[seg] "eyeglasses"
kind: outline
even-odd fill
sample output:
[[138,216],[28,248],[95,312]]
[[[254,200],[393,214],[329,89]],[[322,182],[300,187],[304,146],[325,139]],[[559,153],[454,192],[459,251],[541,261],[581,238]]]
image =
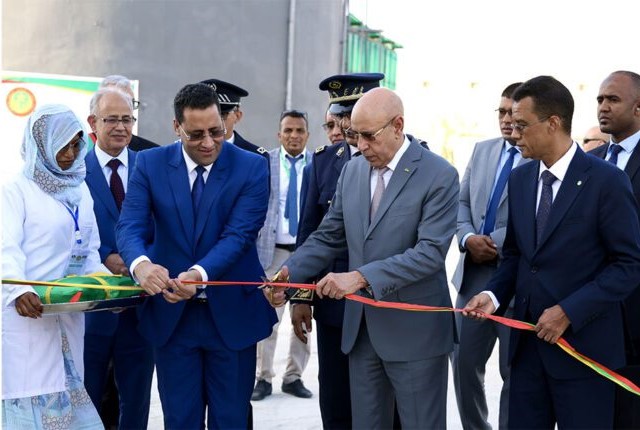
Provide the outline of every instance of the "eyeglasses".
[[134,99],[132,100],[133,110],[137,110],[140,106],[141,102],[138,100]]
[[512,110],[509,109],[509,110],[501,108],[499,108],[494,111],[499,113],[499,117],[503,117],[507,114],[512,115]]
[[133,126],[137,120],[137,118],[130,116],[126,116],[121,118],[113,117],[109,117],[105,118],[103,117],[99,117],[103,122],[105,124],[111,127],[115,127],[121,122],[123,126],[128,128]]
[[322,124],[322,128],[327,132],[334,129],[335,127],[339,127],[339,122],[331,121],[327,122]]
[[374,142],[378,135],[380,135],[396,118],[395,116],[390,120],[381,128],[375,132],[361,132],[353,131],[350,127],[344,131],[346,137],[353,139],[357,139],[361,136],[365,141]]
[[184,135],[187,141],[192,142],[199,142],[205,139],[206,136],[208,136],[213,140],[219,140],[226,135],[226,127],[209,129],[206,133],[201,131],[191,132],[193,133],[188,133],[184,130],[180,124],[179,125],[180,129]]
[[514,123],[512,127],[514,131],[516,131],[521,134],[529,127],[533,126],[546,121],[550,119],[552,117],[550,116],[544,118],[530,124],[528,124]]
[[286,117],[290,117],[299,118],[301,117],[307,120],[307,114],[306,112],[293,109],[289,110],[286,110],[281,113],[280,117],[280,121]]

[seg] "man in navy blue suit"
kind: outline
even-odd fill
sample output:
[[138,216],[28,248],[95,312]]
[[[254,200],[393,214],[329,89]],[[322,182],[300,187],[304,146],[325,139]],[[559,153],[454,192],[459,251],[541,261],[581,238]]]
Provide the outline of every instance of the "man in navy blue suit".
[[[159,389],[166,429],[202,429],[206,407],[208,428],[246,428],[249,402],[253,386],[257,342],[268,336],[276,320],[275,313],[256,286],[198,286],[184,281],[260,281],[263,274],[254,242],[266,216],[268,193],[267,166],[261,156],[240,149],[224,141],[225,130],[216,93],[206,84],[190,84],[180,90],[174,100],[174,132],[181,138],[179,142],[139,154],[116,232],[120,252],[134,277],[151,297],[142,305],[139,329],[154,348]],[[146,226],[153,218],[155,231],[150,232]]]
[[513,94],[513,138],[525,157],[540,161],[527,163],[513,171],[509,183],[509,212],[520,216],[509,218],[503,252],[503,261],[487,286],[487,290],[473,297],[467,305],[465,314],[479,317],[478,311],[489,313],[504,309],[514,295],[514,318],[535,323],[535,332],[512,331],[510,348],[511,374],[508,427],[513,428],[564,428],[612,428],[615,385],[564,352],[556,344],[561,335],[578,351],[612,369],[620,368],[625,362],[621,303],[636,287],[640,279],[640,227],[630,182],[626,174],[611,164],[584,153],[570,137],[574,102],[568,89],[553,77],[541,76],[525,82]]
[[[117,386],[119,410],[118,429],[137,429],[146,428],[148,419],[153,368],[153,358],[151,346],[144,340],[137,330],[138,320],[135,307],[118,313],[108,311],[88,313],[85,320],[86,325],[84,354],[85,372],[85,386],[94,404],[104,420],[113,414],[106,405],[101,409],[101,400],[106,390],[109,362],[112,361]],[[95,93],[91,100],[88,122],[97,138],[94,149],[86,155],[86,181],[94,201],[94,209],[100,234],[101,244],[99,249],[101,260],[112,273],[129,276],[129,272],[119,253],[115,237],[115,227],[119,217],[129,178],[134,166],[136,153],[128,149],[135,120],[133,114],[131,97],[115,88],[104,88]]]

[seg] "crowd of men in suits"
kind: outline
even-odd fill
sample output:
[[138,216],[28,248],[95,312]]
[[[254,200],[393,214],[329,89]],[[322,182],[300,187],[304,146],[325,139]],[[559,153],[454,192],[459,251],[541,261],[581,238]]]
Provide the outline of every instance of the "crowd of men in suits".
[[[239,101],[248,91],[215,78],[182,87],[174,99],[175,143],[140,152],[131,150],[134,104],[128,80],[112,76],[92,98],[88,121],[95,136],[95,149],[86,156],[87,178],[101,235],[101,260],[114,273],[131,275],[150,296],[140,308],[113,314],[103,312],[87,316],[85,342],[85,385],[102,418],[120,428],[146,428],[151,380],[155,365],[166,428],[251,428],[251,403],[272,394],[273,352],[284,303],[290,298],[293,333],[282,391],[304,398],[313,396],[300,379],[309,356],[308,329],[316,319],[319,368],[319,403],[324,428],[445,428],[448,369],[451,360],[459,412],[465,429],[490,428],[483,384],[485,365],[498,338],[500,346],[500,371],[504,381],[500,407],[501,428],[626,428],[640,425],[638,396],[625,392],[565,354],[555,345],[561,335],[582,353],[636,381],[640,375],[640,279],[640,187],[636,175],[640,165],[640,75],[614,71],[602,84],[597,100],[599,127],[612,138],[587,156],[571,136],[573,97],[564,85],[549,75],[505,87],[497,110],[501,137],[477,143],[461,182],[454,167],[428,149],[426,143],[405,132],[403,101],[392,91],[379,86],[384,74],[335,75],[322,81],[318,87],[330,95],[325,128],[331,143],[308,153],[308,117],[303,111],[287,110],[281,114],[278,137],[281,146],[269,151],[245,141],[234,128],[243,117]],[[384,309],[345,299],[350,293],[378,301],[452,307],[444,261],[454,236],[462,255],[452,281],[458,292],[456,304],[465,314]],[[261,282],[265,274],[271,280],[316,284],[316,291],[275,288],[206,286],[207,281]],[[493,312],[536,324],[534,333],[523,333],[481,320]],[[117,407],[104,402],[111,371],[117,387]]]

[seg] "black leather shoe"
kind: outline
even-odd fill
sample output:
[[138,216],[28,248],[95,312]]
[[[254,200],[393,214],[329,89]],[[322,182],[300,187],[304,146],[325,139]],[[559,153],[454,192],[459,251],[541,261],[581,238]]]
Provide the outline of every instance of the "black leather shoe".
[[267,396],[272,395],[272,384],[267,382],[264,380],[258,380],[252,393],[251,400],[256,401],[263,400]]
[[282,392],[287,393],[300,398],[312,398],[312,392],[307,389],[303,384],[302,380],[299,379],[287,384],[283,383],[281,389],[282,387]]

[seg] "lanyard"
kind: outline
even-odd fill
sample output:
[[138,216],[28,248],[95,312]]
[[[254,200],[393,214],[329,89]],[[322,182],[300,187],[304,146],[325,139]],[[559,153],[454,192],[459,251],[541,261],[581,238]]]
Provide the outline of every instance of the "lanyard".
[[82,240],[78,222],[79,216],[78,208],[76,205],[75,212],[71,210],[68,206],[65,205],[65,207],[70,215],[71,215],[74,221],[75,227],[75,235],[76,243],[81,245],[82,241]]

